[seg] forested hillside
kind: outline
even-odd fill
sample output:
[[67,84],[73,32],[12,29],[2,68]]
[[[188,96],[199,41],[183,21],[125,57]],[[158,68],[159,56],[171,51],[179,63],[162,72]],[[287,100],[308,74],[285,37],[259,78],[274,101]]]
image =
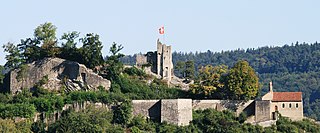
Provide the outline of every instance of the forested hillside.
[[[187,53],[179,52],[173,52],[172,56],[175,67],[179,61],[185,62],[188,61],[194,61],[196,74],[201,66],[205,66],[209,64],[216,66],[224,64],[230,68],[239,60],[244,60],[248,61],[250,65],[258,74],[260,82],[262,85],[260,92],[260,96],[264,94],[268,91],[268,83],[272,80],[275,91],[303,91],[304,109],[305,115],[320,120],[320,109],[317,107],[320,106],[320,43],[316,42],[312,44],[302,43],[295,42],[295,44],[287,45],[280,47],[263,47],[255,49],[246,49],[248,50],[241,49],[229,51],[215,52],[210,51],[204,52]],[[122,61],[128,64],[134,64],[135,56],[127,56],[122,59]],[[175,71],[175,75],[182,75],[177,71]]]

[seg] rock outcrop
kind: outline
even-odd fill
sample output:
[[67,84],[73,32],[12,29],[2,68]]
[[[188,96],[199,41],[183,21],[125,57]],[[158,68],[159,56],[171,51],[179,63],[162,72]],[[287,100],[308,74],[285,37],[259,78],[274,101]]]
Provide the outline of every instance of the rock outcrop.
[[26,65],[29,66],[24,70],[23,75],[18,76],[21,70],[17,69],[10,72],[9,76],[9,89],[12,94],[16,94],[18,92],[23,88],[31,88],[42,79],[45,77],[48,77],[48,81],[43,87],[50,90],[59,90],[64,89],[65,91],[84,90],[89,90],[96,89],[100,86],[104,87],[105,89],[109,89],[111,84],[109,80],[105,79],[92,71],[92,70],[87,68],[83,65],[73,61],[70,61],[58,58],[45,58],[45,59],[31,63]]

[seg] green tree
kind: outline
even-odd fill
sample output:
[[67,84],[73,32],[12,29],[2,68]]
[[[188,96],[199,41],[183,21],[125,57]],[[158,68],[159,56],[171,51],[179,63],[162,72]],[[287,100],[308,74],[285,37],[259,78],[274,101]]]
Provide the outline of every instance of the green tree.
[[206,66],[200,68],[199,71],[198,78],[195,84],[190,85],[190,91],[195,94],[202,94],[210,98],[225,98],[225,92],[224,88],[225,84],[224,83],[226,76],[228,72],[228,67],[224,65],[214,66],[214,67],[210,65],[206,65]]
[[59,56],[61,58],[74,61],[81,62],[81,57],[79,49],[76,47],[77,43],[76,40],[79,36],[80,33],[75,31],[68,33],[64,33],[60,39],[66,42],[62,42],[61,46],[61,52]]
[[9,53],[10,54],[6,55],[5,59],[7,60],[6,64],[4,66],[11,69],[17,68],[22,62],[23,64],[23,59],[21,58],[22,56],[20,52],[18,47],[12,43],[11,42],[7,42],[9,43],[3,45],[4,51],[5,52]]
[[0,119],[0,132],[5,133],[11,133],[19,131],[17,130],[14,122],[14,121],[10,119]]
[[34,37],[42,43],[45,44],[50,44],[52,42],[56,41],[56,31],[57,27],[52,24],[53,23],[47,22],[43,24],[42,24],[35,29],[34,33]]
[[187,80],[194,79],[195,71],[194,61],[192,60],[188,60],[190,61],[186,61],[185,64],[185,77]]
[[125,100],[125,101],[118,105],[116,107],[113,112],[114,113],[113,118],[113,122],[118,124],[127,125],[131,122],[132,116],[132,105],[131,101],[127,100]]
[[119,76],[123,70],[123,65],[121,61],[120,60],[121,57],[123,57],[125,56],[121,53],[120,52],[123,48],[123,46],[122,45],[118,45],[114,42],[110,48],[110,52],[111,54],[107,59],[106,61],[107,65],[103,67],[103,70],[106,71],[106,76],[109,80],[119,82]]
[[108,111],[104,108],[96,108],[92,106],[84,110],[80,110],[79,112],[73,112],[75,111],[70,112],[57,121],[56,123],[49,125],[49,132],[56,132],[60,133],[69,132],[84,132],[88,133],[105,132],[114,132],[117,128],[118,132],[120,129],[123,133],[123,129],[117,126],[118,125],[113,125],[111,124],[112,118],[112,112]]
[[58,53],[59,51],[57,47],[56,31],[57,27],[51,23],[49,22],[45,22],[47,23],[42,24],[35,29],[34,34],[35,40],[39,41],[42,45],[41,48],[43,49],[44,55],[44,56],[49,57],[55,57]]
[[177,77],[184,78],[185,72],[185,62],[181,61],[178,61],[174,67],[175,74]]
[[43,54],[42,50],[39,45],[40,45],[40,42],[37,40],[32,38],[28,38],[26,39],[21,39],[21,42],[17,45],[19,49],[22,54],[22,58],[26,63],[30,63],[34,61],[42,59],[44,57]]
[[103,60],[102,53],[101,51],[103,47],[102,43],[99,39],[99,35],[91,33],[87,33],[85,37],[80,39],[83,44],[84,45],[80,48],[80,52],[82,56],[82,62],[79,62],[85,64],[86,66],[90,68],[95,68],[93,67],[98,66],[102,64],[103,64]]
[[5,68],[1,65],[0,66],[0,90],[1,88],[2,83],[3,85],[3,80],[5,76],[3,73],[3,72]]
[[226,84],[228,91],[229,91],[228,94],[231,99],[247,100],[255,98],[257,96],[259,89],[259,80],[254,70],[249,64],[247,61],[246,61],[240,60],[242,61],[239,61],[231,68],[227,77]]

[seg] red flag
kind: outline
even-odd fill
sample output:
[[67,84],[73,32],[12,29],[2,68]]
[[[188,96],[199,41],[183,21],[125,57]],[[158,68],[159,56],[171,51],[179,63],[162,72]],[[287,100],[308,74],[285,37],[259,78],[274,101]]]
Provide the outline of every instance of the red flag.
[[160,34],[164,34],[164,27],[163,25],[160,29],[159,27],[159,32]]

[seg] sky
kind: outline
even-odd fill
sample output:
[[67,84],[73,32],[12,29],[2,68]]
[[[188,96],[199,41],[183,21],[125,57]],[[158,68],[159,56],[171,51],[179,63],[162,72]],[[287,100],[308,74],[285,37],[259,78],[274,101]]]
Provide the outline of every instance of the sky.
[[[109,55],[109,49],[112,43],[122,44],[124,48],[121,52],[127,55],[131,55],[137,53],[143,53],[156,50],[156,42],[158,38],[167,45],[171,45],[173,51],[182,52],[203,52],[208,50],[216,52],[239,49],[256,48],[267,46],[281,46],[297,42],[313,43],[320,40],[319,36],[320,26],[320,1],[312,0],[270,0],[266,1],[248,0],[204,0],[200,1],[190,0],[112,0],[56,0],[52,1],[34,0],[7,0],[0,3],[0,45],[10,42],[17,44],[22,39],[33,37],[33,32],[36,27],[46,22],[52,22],[57,28],[57,38],[61,38],[61,34],[77,30],[82,38],[87,33],[95,33],[99,35],[104,47],[102,52],[104,56]],[[0,49],[0,64],[5,64],[5,54],[2,47]],[[165,29],[165,36],[160,35],[158,30],[163,25]]]

